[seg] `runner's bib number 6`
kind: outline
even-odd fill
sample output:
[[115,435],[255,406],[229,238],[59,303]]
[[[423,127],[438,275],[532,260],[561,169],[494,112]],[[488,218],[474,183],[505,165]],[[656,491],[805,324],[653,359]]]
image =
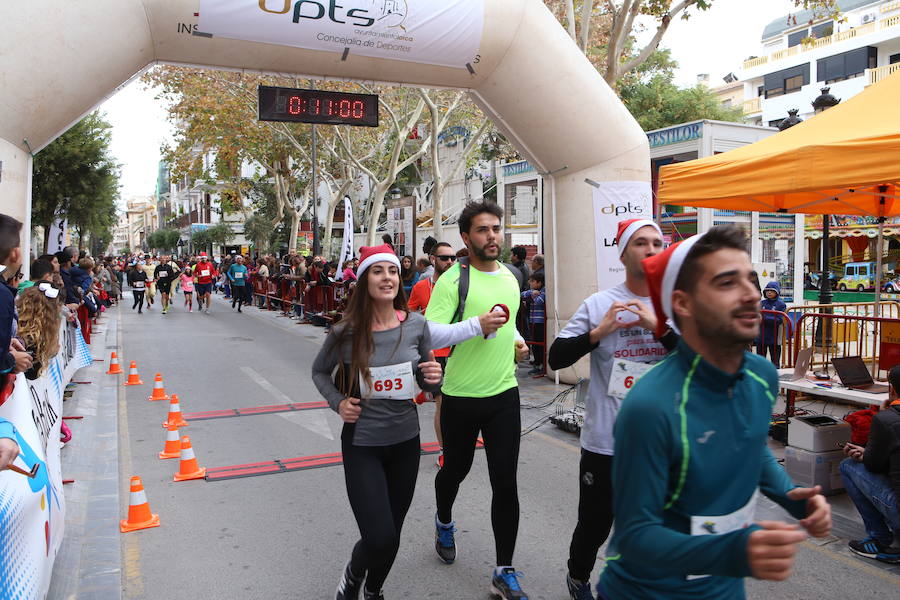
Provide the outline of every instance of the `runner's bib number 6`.
[[370,389],[363,378],[360,374],[360,388],[363,398],[376,399],[410,399],[415,397],[418,393],[414,377],[412,363],[406,363],[377,367],[370,367],[372,385]]
[[622,401],[630,390],[637,382],[653,365],[649,363],[640,363],[623,359],[614,359],[611,370],[607,394]]

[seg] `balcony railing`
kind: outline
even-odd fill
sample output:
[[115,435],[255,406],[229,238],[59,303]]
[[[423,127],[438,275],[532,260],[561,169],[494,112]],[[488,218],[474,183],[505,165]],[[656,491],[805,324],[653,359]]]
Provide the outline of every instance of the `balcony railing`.
[[866,69],[865,73],[867,80],[867,86],[878,82],[896,72],[900,72],[900,63],[892,64],[870,69]]
[[[811,50],[848,40],[880,30],[886,29],[900,25],[900,15],[895,15],[876,22],[870,23],[825,37],[819,38],[809,42],[774,52],[770,55],[749,59],[743,62],[743,69],[751,69],[772,61],[773,62]],[[900,0],[891,4],[898,5],[893,8],[900,8]],[[883,7],[881,12],[887,12]]]
[[899,8],[900,8],[900,0],[897,0],[881,5],[880,10],[881,13],[885,13],[890,12]]
[[761,99],[762,98],[758,97],[750,100],[744,101],[743,106],[743,110],[744,114],[751,114],[761,112]]

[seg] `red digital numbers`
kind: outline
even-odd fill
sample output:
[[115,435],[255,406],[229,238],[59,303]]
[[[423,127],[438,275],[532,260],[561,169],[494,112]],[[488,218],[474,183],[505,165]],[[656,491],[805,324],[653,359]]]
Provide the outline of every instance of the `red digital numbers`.
[[302,113],[305,109],[305,101],[301,97],[297,96],[292,96],[289,101],[288,106],[288,110],[290,114],[297,115]]
[[[363,119],[365,116],[365,105],[363,101],[359,100],[342,99],[340,100],[327,100],[327,107],[324,116],[337,116],[347,119]],[[309,101],[300,96],[291,96],[287,106],[289,114],[294,115],[307,114],[313,116],[322,116],[322,101],[316,98]]]
[[394,378],[396,379],[378,380],[373,381],[373,387],[374,391],[379,392],[399,391],[403,390],[403,383],[401,378]]

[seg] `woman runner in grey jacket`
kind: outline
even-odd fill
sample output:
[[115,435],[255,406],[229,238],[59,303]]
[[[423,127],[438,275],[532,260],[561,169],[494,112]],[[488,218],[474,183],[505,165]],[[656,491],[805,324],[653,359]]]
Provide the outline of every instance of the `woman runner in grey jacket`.
[[428,391],[438,391],[442,378],[441,366],[434,359],[427,325],[423,315],[407,312],[405,295],[401,288],[399,260],[390,248],[385,245],[363,249],[357,284],[342,321],[333,328],[317,356],[312,369],[313,380],[319,391],[345,422],[341,438],[346,487],[351,506],[361,534],[341,577],[336,594],[336,600],[357,600],[362,589],[364,600],[384,600],[381,589],[397,554],[402,526],[413,496],[419,466],[420,450],[418,414],[413,399],[418,393],[417,386]]

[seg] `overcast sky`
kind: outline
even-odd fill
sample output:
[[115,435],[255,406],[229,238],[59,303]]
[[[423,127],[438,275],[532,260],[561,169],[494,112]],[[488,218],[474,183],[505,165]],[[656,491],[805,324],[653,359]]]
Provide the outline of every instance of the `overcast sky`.
[[[679,63],[676,82],[683,86],[694,85],[698,73],[710,74],[710,85],[714,87],[722,83],[722,77],[732,71],[737,73],[743,58],[760,53],[760,39],[763,27],[771,21],[794,10],[792,0],[716,0],[710,10],[696,14],[688,21],[676,20],[664,37],[662,45],[672,49],[673,58]],[[155,100],[153,92],[144,90],[140,81],[135,81],[100,106],[113,126],[112,154],[122,166],[121,195],[123,199],[135,195],[152,195],[155,189],[161,144],[171,137],[171,129],[166,120],[164,106]]]

